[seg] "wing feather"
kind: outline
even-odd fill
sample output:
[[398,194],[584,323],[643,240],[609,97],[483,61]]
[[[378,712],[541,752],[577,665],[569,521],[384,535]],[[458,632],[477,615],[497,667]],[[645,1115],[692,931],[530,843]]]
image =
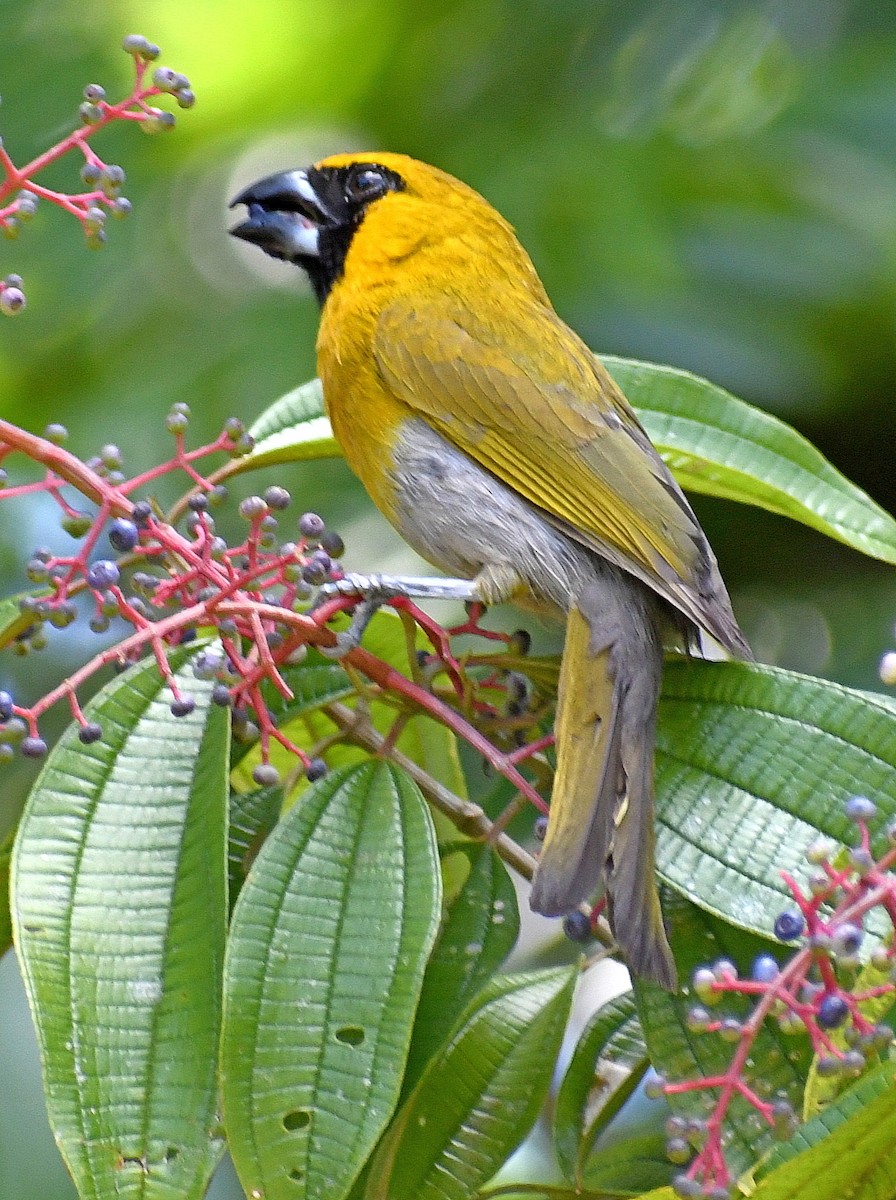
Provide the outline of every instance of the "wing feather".
[[501,315],[499,328],[491,324],[460,298],[446,294],[421,313],[407,300],[396,300],[379,315],[373,352],[385,383],[406,405],[496,477],[509,484],[567,534],[639,578],[739,656],[749,652],[735,622],[714,557],[693,511],[615,384],[587,347],[550,309],[528,296],[494,296],[489,309]]

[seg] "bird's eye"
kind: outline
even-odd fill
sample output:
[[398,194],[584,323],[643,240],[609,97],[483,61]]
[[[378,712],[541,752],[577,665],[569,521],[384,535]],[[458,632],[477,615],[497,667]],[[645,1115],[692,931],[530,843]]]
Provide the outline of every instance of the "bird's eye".
[[371,167],[362,167],[354,170],[348,175],[345,186],[346,199],[353,204],[365,204],[381,195],[388,190],[388,183],[381,171]]

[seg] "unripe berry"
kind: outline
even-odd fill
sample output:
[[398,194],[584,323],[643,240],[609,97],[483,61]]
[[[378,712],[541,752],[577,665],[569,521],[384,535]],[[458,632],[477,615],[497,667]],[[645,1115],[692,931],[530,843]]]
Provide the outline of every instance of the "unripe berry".
[[180,88],[176,93],[176,100],[179,107],[183,109],[188,109],[194,106],[196,98],[194,92],[188,88]]
[[122,46],[125,51],[131,54],[137,59],[147,62],[153,61],[159,57],[160,48],[141,35],[127,35],[123,40]]
[[713,970],[704,967],[695,970],[692,979],[692,985],[695,993],[704,1004],[713,1005],[718,1004],[722,998],[721,993],[715,990],[716,976]]
[[678,1175],[673,1179],[672,1186],[675,1195],[682,1200],[693,1200],[698,1197],[703,1197],[704,1194],[702,1185],[694,1179],[690,1179],[685,1175]]
[[13,316],[18,314],[26,305],[26,297],[24,292],[18,287],[6,286],[0,293],[0,313],[7,316]]
[[743,1029],[741,1022],[731,1017],[724,1019],[721,1023],[719,1031],[720,1038],[725,1041],[731,1043],[737,1042],[741,1037]]
[[145,117],[139,122],[141,130],[147,134],[152,135],[172,129],[176,123],[174,114],[155,107],[150,107]]
[[686,1139],[678,1137],[668,1139],[666,1146],[666,1156],[672,1162],[679,1165],[687,1162],[691,1156],[692,1151],[689,1143]]
[[268,507],[265,501],[261,496],[256,495],[252,495],[243,499],[240,503],[238,509],[239,515],[250,522],[261,518],[268,512]]
[[259,763],[254,768],[252,772],[253,781],[261,787],[268,787],[275,786],[281,782],[279,773],[275,767],[268,763]]
[[264,493],[263,498],[270,509],[277,511],[285,510],[291,502],[291,494],[284,488],[275,485],[267,488]]
[[44,438],[58,446],[63,445],[67,440],[69,436],[69,432],[65,426],[59,423],[50,423],[45,428],[43,434]]
[[854,956],[861,946],[864,936],[863,930],[855,924],[844,922],[834,928],[831,932],[831,951],[838,956]]
[[105,99],[106,94],[105,90],[101,85],[93,83],[85,86],[83,93],[85,100],[89,101],[93,103],[97,103]]
[[644,1092],[647,1097],[651,1099],[661,1099],[664,1095],[664,1090],[667,1084],[666,1078],[659,1073],[647,1079],[644,1085]]
[[157,67],[152,76],[153,84],[163,92],[172,92],[175,90],[177,81],[177,73],[169,67]]
[[80,176],[84,183],[89,187],[93,187],[98,184],[103,175],[103,169],[100,164],[92,162],[85,162],[80,171]]
[[187,430],[189,423],[189,419],[187,415],[171,411],[166,417],[165,422],[167,430],[173,434],[182,434]]
[[896,652],[891,651],[884,654],[881,659],[879,665],[879,676],[881,680],[885,685],[892,686],[896,685]]
[[97,105],[86,100],[80,105],[78,110],[79,116],[83,125],[88,126],[94,125],[98,123],[102,120],[103,114],[102,109]]
[[686,1026],[689,1031],[696,1034],[701,1034],[706,1032],[712,1020],[711,1014],[704,1008],[699,1006],[695,1006],[688,1010],[686,1017]]

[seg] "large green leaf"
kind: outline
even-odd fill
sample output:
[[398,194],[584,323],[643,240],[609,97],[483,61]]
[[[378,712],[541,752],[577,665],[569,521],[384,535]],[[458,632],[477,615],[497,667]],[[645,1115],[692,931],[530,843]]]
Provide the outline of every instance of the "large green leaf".
[[780,876],[784,870],[806,877],[805,850],[820,832],[839,841],[854,841],[855,829],[844,813],[844,802],[858,792],[873,798],[881,810],[872,841],[878,852],[886,847],[885,825],[896,813],[896,712],[864,693],[783,670],[751,664],[681,661],[667,664],[660,707],[656,763],[659,832],[658,863],[660,874],[675,888],[704,907],[745,928],[767,933],[788,892]]
[[585,1177],[591,1182],[585,1163],[596,1137],[630,1096],[642,1078],[649,1064],[633,995],[627,993],[606,1004],[594,1013],[580,1036],[558,1092],[554,1108],[554,1144],[560,1166],[569,1182],[581,1184]]
[[441,1054],[432,1060],[385,1136],[370,1167],[366,1200],[466,1200],[489,1180],[530,1128],[544,1100],[567,1019],[574,980],[569,970],[553,970],[497,978],[478,996]]
[[723,389],[685,371],[666,366],[607,356],[602,359],[633,405],[652,440],[684,489],[752,504],[801,522],[874,557],[896,564],[896,521],[866,494],[837,471],[804,437],[780,420],[733,397]]
[[438,857],[428,811],[417,787],[393,765],[371,761],[332,773],[309,789],[264,843],[234,909],[225,974],[225,1002],[222,1047],[222,1094],[230,1147],[245,1191],[271,1200],[337,1200],[346,1195],[396,1105],[426,960],[436,935],[440,906]]
[[803,1127],[791,1142],[773,1151],[766,1168],[772,1167],[753,1194],[756,1200],[891,1200],[896,1193],[896,1088],[893,1081],[894,1064],[886,1064],[858,1083],[821,1114]]
[[234,470],[245,470],[267,465],[327,457],[339,457],[341,453],[324,412],[322,389],[319,379],[313,379],[281,397],[266,409],[251,426],[248,432],[255,440],[255,447],[249,455],[234,461]]
[[405,1086],[415,1083],[426,1063],[443,1041],[466,1006],[500,966],[515,944],[520,924],[515,888],[506,868],[488,844],[462,843],[445,848],[443,858],[449,862],[456,857],[464,858],[469,872],[463,886],[451,902],[436,945],[427,968],[417,1012]]
[[0,844],[0,957],[8,950],[12,943],[12,923],[10,907],[10,872],[13,843],[16,835],[16,827],[13,827]]
[[[685,489],[759,506],[810,526],[873,557],[896,564],[896,521],[866,494],[837,471],[806,439],[784,422],[733,397],[723,389],[688,372],[667,366],[604,355],[603,362],[627,395],[655,445]],[[233,463],[234,471],[275,463],[334,456],[340,453],[325,415],[319,380],[313,380],[274,402],[250,429],[257,443],[253,453]]]
[[51,754],[33,790],[21,822],[13,862],[16,942],[39,1037],[48,1109],[56,1137],[83,1200],[201,1198],[222,1148],[216,1113],[216,1065],[226,913],[225,852],[227,713],[210,703],[211,685],[194,678],[184,649],[171,653],[181,686],[196,698],[195,712],[176,720],[169,710],[171,695],[152,662],[131,669],[104,688],[89,706],[89,717],[103,725],[103,740],[84,747],[71,726]]
[[[673,1082],[723,1074],[737,1049],[715,1033],[694,1033],[688,1028],[687,1013],[695,1001],[693,995],[673,995],[656,985],[635,980],[635,993],[642,1027],[654,1068]],[[682,898],[665,895],[664,908],[671,944],[682,979],[687,982],[695,968],[722,957],[731,960],[746,975],[757,955],[776,952],[775,944],[722,922]],[[756,1037],[743,1078],[760,1094],[786,1097],[799,1113],[803,1085],[812,1057],[808,1036],[784,1035],[775,1022],[766,1022]],[[769,1127],[740,1095],[732,1097],[725,1123],[727,1163],[734,1176],[748,1169],[773,1142]],[[674,1112],[706,1119],[717,1095],[715,1091],[690,1092],[667,1097]],[[750,1008],[749,998],[729,996],[713,1015],[743,1018]]]
[[228,865],[228,887],[230,906],[234,905],[251,867],[265,839],[274,828],[280,816],[283,804],[283,792],[280,786],[257,788],[249,792],[231,791],[229,807],[227,861]]

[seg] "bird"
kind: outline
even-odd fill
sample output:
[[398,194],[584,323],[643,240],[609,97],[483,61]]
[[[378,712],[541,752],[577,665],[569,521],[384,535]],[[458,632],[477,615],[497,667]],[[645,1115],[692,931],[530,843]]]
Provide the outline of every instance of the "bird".
[[556,765],[547,830],[532,884],[530,906],[548,917],[569,914],[591,897],[605,895],[612,932],[631,972],[674,991],[677,972],[665,929],[655,878],[654,745],[665,646],[698,649],[702,630],[736,658],[751,658],[710,545],[687,500],[614,381],[595,355],[555,311],[533,264],[509,223],[476,190],[436,167],[390,151],[333,155],[305,168],[276,172],[244,188],[231,203],[248,211],[230,233],[305,271],[322,309],[316,350],[326,412],[346,459],[381,512],[423,558],[451,577],[440,594],[465,596],[490,606],[512,600],[566,622],[555,718]]

